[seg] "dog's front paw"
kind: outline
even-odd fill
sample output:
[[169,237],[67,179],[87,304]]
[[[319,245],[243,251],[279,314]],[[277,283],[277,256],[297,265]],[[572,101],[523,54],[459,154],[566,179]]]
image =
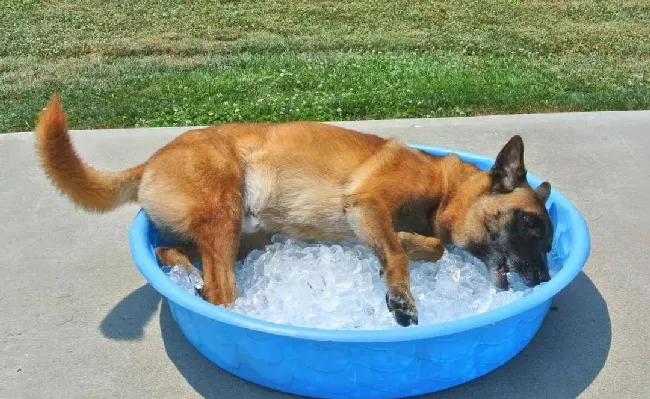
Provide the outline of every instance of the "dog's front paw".
[[401,326],[406,327],[410,325],[418,325],[418,312],[412,295],[408,292],[393,289],[388,291],[386,294],[386,302],[388,309],[393,315],[397,323]]
[[409,258],[412,260],[423,260],[431,262],[438,262],[444,254],[444,247],[440,241],[440,240],[434,237],[428,237],[413,233],[407,232],[399,232],[398,237],[404,250]]

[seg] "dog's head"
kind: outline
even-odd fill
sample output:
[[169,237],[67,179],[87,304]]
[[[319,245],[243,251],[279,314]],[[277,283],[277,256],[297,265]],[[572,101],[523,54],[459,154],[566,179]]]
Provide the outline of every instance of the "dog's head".
[[491,170],[487,173],[481,173],[472,177],[462,184],[451,199],[449,209],[452,213],[454,221],[449,227],[451,241],[483,261],[491,272],[497,285],[502,288],[508,288],[507,271],[514,271],[521,277],[525,284],[532,287],[550,279],[547,261],[547,254],[551,249],[553,229],[545,204],[550,194],[551,186],[546,181],[534,190],[527,182],[524,161],[524,145],[520,136],[514,136],[501,150]]

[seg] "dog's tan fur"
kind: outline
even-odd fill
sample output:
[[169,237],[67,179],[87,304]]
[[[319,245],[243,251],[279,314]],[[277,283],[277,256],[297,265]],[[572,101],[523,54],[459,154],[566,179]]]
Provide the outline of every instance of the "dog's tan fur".
[[443,245],[481,239],[487,232],[486,223],[504,224],[515,207],[539,213],[543,205],[530,187],[497,197],[488,194],[494,186],[490,175],[454,156],[433,157],[408,147],[398,140],[390,140],[320,123],[248,124],[227,124],[189,131],[179,136],[151,156],[144,164],[119,172],[101,172],[83,162],[72,147],[63,109],[55,94],[40,116],[36,128],[36,149],[43,168],[55,185],[75,203],[91,211],[108,211],[124,203],[138,201],[155,223],[186,238],[198,251],[185,247],[157,249],[161,262],[192,267],[190,260],[201,258],[204,274],[204,298],[214,304],[230,304],[237,298],[233,265],[240,249],[240,238],[262,233],[280,233],[305,240],[332,240],[359,238],[376,252],[381,262],[392,307],[414,304],[409,287],[409,259],[439,260],[443,253]]

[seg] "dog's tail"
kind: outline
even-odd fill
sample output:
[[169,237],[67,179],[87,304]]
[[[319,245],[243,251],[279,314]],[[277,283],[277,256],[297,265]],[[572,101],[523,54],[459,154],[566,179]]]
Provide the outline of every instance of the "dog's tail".
[[50,100],[46,108],[39,116],[36,128],[36,151],[42,167],[55,186],[70,198],[73,202],[89,211],[104,212],[111,210],[123,204],[137,200],[139,183],[144,169],[144,164],[119,172],[106,172],[97,170],[85,163],[78,155],[73,147],[67,126],[67,118],[56,93]]

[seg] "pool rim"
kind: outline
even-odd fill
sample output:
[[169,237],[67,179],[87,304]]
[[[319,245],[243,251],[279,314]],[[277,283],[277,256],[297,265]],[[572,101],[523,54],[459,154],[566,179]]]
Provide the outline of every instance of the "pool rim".
[[[129,242],[133,260],[139,271],[158,292],[169,300],[189,310],[211,319],[238,327],[265,333],[308,340],[336,342],[395,342],[425,339],[453,334],[494,324],[527,311],[550,300],[570,283],[581,272],[589,257],[591,246],[589,231],[585,219],[576,207],[560,192],[553,187],[549,200],[568,209],[568,219],[565,223],[573,238],[571,248],[562,268],[550,281],[524,297],[494,310],[457,320],[430,325],[423,325],[376,330],[348,330],[324,329],[294,326],[269,322],[232,311],[220,306],[216,306],[188,293],[171,281],[160,267],[149,245],[149,230],[151,223],[145,211],[140,208],[129,229]],[[462,159],[473,163],[485,170],[493,164],[494,159],[468,152],[441,147],[416,144],[406,144],[411,147],[435,155],[455,154]],[[528,180],[533,187],[538,186],[543,180],[528,172]]]

